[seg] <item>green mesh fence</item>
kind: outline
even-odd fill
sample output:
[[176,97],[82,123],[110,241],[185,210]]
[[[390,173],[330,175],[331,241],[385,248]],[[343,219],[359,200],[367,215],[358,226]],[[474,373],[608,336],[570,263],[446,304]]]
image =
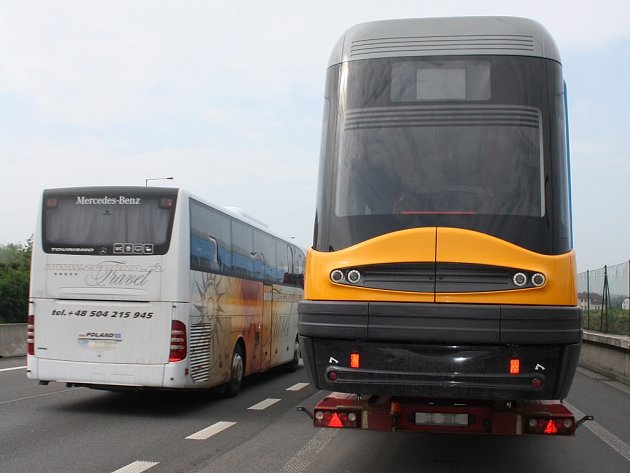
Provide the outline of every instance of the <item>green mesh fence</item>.
[[630,336],[630,280],[629,261],[612,266],[605,266],[599,269],[578,273],[577,278],[578,298],[579,304],[583,312],[583,325],[585,329],[611,334],[626,335]]

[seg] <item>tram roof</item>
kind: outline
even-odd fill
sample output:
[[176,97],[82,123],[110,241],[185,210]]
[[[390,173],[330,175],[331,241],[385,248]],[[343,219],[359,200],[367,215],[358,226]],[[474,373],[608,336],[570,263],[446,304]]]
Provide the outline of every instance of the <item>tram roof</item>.
[[464,55],[511,55],[541,57],[561,62],[558,49],[549,32],[539,23],[530,19],[514,17],[473,17],[466,17],[401,19],[376,21],[356,25],[348,29],[339,40],[330,57],[329,66],[348,61],[389,57]]

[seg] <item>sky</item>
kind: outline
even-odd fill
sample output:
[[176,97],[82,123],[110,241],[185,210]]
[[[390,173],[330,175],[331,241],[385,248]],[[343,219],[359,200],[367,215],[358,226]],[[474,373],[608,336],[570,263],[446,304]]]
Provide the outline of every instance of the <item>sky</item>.
[[625,262],[630,258],[630,91],[630,1],[604,0],[593,2],[534,0],[471,1],[327,0],[310,1],[246,0],[229,2],[143,0],[134,1],[2,0],[0,4],[0,229],[0,244],[25,242],[35,230],[37,208],[43,188],[101,185],[145,185],[146,179],[173,176],[173,181],[150,181],[154,185],[184,187],[211,202],[241,208],[268,224],[275,231],[308,248],[312,241],[325,71],[333,46],[347,28],[361,22],[393,18],[480,15],[526,16],[543,24],[555,38],[561,54],[568,87],[572,172],[574,239],[579,271]]

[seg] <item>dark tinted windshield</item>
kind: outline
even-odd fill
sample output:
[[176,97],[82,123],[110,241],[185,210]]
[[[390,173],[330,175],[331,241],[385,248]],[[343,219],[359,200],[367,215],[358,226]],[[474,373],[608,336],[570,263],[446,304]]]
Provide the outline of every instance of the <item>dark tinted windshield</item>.
[[438,106],[377,107],[347,111],[339,150],[335,210],[337,216],[384,214],[493,214],[539,217],[544,216],[543,167],[539,109],[521,107],[453,106]]
[[45,192],[43,204],[43,230],[44,251],[51,253],[108,255],[114,254],[129,255],[141,255],[164,254],[168,249],[177,196],[175,190],[151,190],[146,192],[121,188],[96,190],[84,189]]
[[314,246],[322,252],[341,249],[379,235],[407,228],[438,226],[465,228],[493,235],[526,248],[546,254],[564,253],[571,248],[568,173],[565,132],[564,91],[560,65],[553,61],[536,58],[502,56],[452,57],[390,58],[353,61],[331,67],[328,72]]

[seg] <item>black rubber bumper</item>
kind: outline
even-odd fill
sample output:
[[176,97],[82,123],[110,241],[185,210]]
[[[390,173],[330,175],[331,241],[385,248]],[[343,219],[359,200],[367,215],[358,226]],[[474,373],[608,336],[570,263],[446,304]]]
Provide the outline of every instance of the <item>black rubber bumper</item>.
[[[303,355],[309,376],[319,389],[354,393],[441,398],[527,400],[562,399],[568,394],[579,358],[581,334],[579,309],[551,307],[376,303],[337,303],[304,301],[300,305],[299,330]],[[352,354],[359,354],[360,366],[351,367],[350,360]],[[519,372],[509,372],[514,360],[518,360]]]
[[437,304],[362,302],[301,301],[299,305],[299,315],[298,332],[303,336],[324,338],[427,342],[513,344],[568,344],[579,343],[581,339],[581,310],[576,307],[493,305]]

